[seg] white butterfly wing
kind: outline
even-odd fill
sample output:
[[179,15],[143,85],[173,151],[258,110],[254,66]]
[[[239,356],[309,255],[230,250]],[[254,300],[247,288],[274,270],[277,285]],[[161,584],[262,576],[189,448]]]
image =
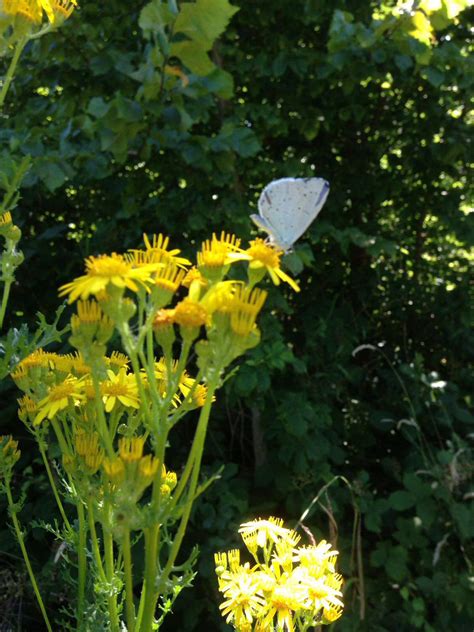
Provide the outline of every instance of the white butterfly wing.
[[252,215],[251,217],[255,223],[269,234],[271,242],[284,250],[288,250],[294,243],[307,229],[317,216],[325,203],[329,190],[329,183],[322,178],[308,178],[304,179],[288,178],[284,178],[273,181],[264,188],[258,202],[259,216]]

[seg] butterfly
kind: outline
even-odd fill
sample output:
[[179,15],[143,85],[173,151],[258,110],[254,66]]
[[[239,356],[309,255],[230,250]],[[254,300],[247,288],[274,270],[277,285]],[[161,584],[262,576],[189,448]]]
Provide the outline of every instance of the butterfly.
[[263,189],[258,202],[259,214],[250,216],[256,225],[268,233],[270,242],[284,251],[288,251],[307,229],[320,212],[327,198],[329,191],[329,183],[322,178],[282,178],[271,182]]

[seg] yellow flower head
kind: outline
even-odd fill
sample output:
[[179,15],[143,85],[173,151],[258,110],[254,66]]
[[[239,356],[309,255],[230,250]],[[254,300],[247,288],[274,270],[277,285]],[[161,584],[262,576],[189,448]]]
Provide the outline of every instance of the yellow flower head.
[[101,308],[97,302],[92,300],[88,301],[79,300],[77,304],[77,313],[71,317],[71,328],[73,335],[83,334],[90,338],[97,336],[98,340],[105,343],[113,333],[114,325],[112,320],[104,314]]
[[228,258],[229,253],[239,251],[240,241],[235,235],[226,234],[223,230],[219,238],[214,233],[211,238],[203,242],[201,251],[197,255],[198,268],[221,268],[229,263]]
[[168,264],[157,271],[155,278],[155,286],[168,293],[171,295],[177,291],[186,275],[186,271],[173,264]]
[[255,287],[252,291],[244,286],[239,286],[236,291],[234,300],[232,305],[231,318],[230,322],[232,330],[239,336],[248,336],[254,329],[256,318],[262,308],[268,293]]
[[180,267],[186,267],[192,263],[185,258],[176,256],[182,251],[176,249],[168,250],[169,242],[169,237],[160,234],[152,236],[151,243],[146,234],[143,235],[143,236],[147,252],[153,254],[156,258],[165,263],[170,263]]
[[43,11],[45,12],[50,22],[53,23],[58,19],[65,19],[69,17],[77,4],[75,0],[3,0],[3,9],[6,14],[11,15],[20,15],[29,21],[36,24],[41,24],[43,17]]
[[197,282],[204,288],[208,283],[204,276],[201,274],[197,267],[194,266],[188,270],[181,284],[185,287],[190,288],[192,284]]
[[0,215],[0,227],[8,226],[13,223],[12,222],[12,217],[11,213],[8,211]]
[[138,467],[138,475],[140,484],[144,487],[150,485],[153,481],[158,471],[159,467],[159,462],[156,458],[149,454],[140,459]]
[[106,291],[107,287],[111,285],[122,290],[127,289],[137,293],[143,286],[148,290],[147,284],[152,283],[152,275],[157,269],[156,263],[138,267],[134,267],[123,255],[113,253],[109,255],[90,256],[86,261],[86,274],[62,286],[59,293],[60,296],[69,295],[69,303],[79,298],[85,300],[92,295],[100,295]]
[[83,430],[79,430],[75,435],[75,443],[76,451],[80,456],[84,456],[88,454],[97,454],[99,451],[99,436],[97,432],[88,433]]
[[162,331],[170,329],[174,323],[174,309],[159,309],[156,314],[153,321],[153,329],[156,331]]
[[18,441],[14,440],[11,435],[0,435],[0,466],[5,466],[8,468],[12,468],[19,459],[21,455],[20,451],[18,449]]
[[188,298],[187,298],[177,304],[174,310],[174,322],[184,327],[191,328],[198,328],[209,323],[209,315],[204,306],[199,303]]
[[37,410],[37,404],[30,396],[26,395],[25,396],[17,400],[19,406],[18,415],[21,420],[25,423],[26,421],[31,419],[35,414]]
[[33,423],[38,426],[44,418],[53,419],[57,413],[73,405],[75,406],[81,403],[85,398],[83,391],[83,382],[75,377],[69,375],[63,382],[50,388],[47,396],[38,403],[38,412]]
[[251,624],[261,611],[265,604],[265,601],[262,595],[258,579],[258,575],[253,573],[248,565],[238,568],[233,572],[228,572],[224,571],[221,575],[219,583],[219,590],[223,593],[225,600],[219,607],[227,623],[232,623],[236,629],[240,630],[243,624],[246,622]]
[[145,437],[141,436],[137,437],[122,437],[119,441],[119,454],[122,461],[127,462],[135,462],[139,461],[142,457],[144,444],[145,442]]
[[110,481],[115,484],[119,484],[124,480],[125,476],[125,467],[124,463],[121,459],[117,458],[112,459],[106,458],[102,461],[102,466],[105,474]]
[[284,251],[260,238],[258,238],[250,242],[250,246],[245,252],[239,253],[229,253],[227,261],[248,260],[250,271],[255,271],[256,275],[260,271],[263,273],[267,272],[275,285],[279,285],[281,280],[287,283],[297,292],[301,290],[295,281],[281,269],[280,264],[281,258],[284,253]]
[[41,348],[34,351],[20,362],[11,373],[12,379],[19,385],[28,375],[31,370],[39,368],[49,370],[53,368],[57,359],[59,356],[54,353],[46,352]]
[[130,362],[130,359],[126,355],[122,353],[117,351],[113,351],[109,357],[105,358],[107,364],[114,369],[123,369],[121,368],[127,369]]
[[119,403],[126,407],[139,409],[139,399],[137,382],[134,374],[128,374],[126,368],[120,368],[117,374],[111,369],[107,370],[108,380],[104,381],[100,384],[100,390],[102,395],[102,399],[105,406],[105,411],[109,413],[113,410],[117,403]]

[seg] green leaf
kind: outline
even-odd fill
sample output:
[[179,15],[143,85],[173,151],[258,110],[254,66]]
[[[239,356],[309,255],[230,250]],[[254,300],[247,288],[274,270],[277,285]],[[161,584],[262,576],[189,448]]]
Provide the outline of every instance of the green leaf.
[[391,494],[388,500],[391,506],[398,511],[403,511],[413,506],[416,501],[416,497],[412,493],[403,490],[399,490]]
[[45,160],[35,164],[35,170],[40,178],[51,192],[53,192],[64,184],[67,178],[67,175],[61,166],[57,163]]
[[441,86],[445,79],[445,74],[439,70],[435,68],[431,67],[427,67],[422,73],[423,78],[427,80],[430,84],[437,88]]
[[96,118],[103,118],[108,112],[110,108],[110,104],[107,104],[102,97],[95,97],[90,100],[87,110],[88,113]]
[[180,12],[176,20],[174,27],[174,32],[183,34],[206,50],[210,49],[213,43],[225,30],[231,17],[238,11],[238,8],[233,6],[226,0],[198,0],[194,3],[182,3],[180,6]]
[[199,76],[203,76],[207,75],[213,71],[215,67],[213,63],[210,59],[205,49],[198,43],[191,41],[182,41],[171,45],[170,51],[171,55],[179,58],[184,65],[195,74]]
[[181,9],[174,26],[174,32],[187,38],[183,41],[173,42],[170,48],[170,54],[177,57],[195,74],[202,76],[210,74],[216,68],[207,53],[212,47],[214,42],[225,29],[231,17],[237,12],[238,8],[234,7],[226,0],[199,0],[195,3],[182,3]]
[[146,5],[142,10],[139,17],[139,27],[147,34],[158,31],[158,30],[163,28],[172,22],[175,17],[167,5],[159,0],[154,0]]

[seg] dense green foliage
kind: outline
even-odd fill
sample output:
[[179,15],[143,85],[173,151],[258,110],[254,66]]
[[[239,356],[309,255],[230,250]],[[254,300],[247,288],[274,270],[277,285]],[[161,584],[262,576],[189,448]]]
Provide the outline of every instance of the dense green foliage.
[[[247,518],[272,514],[294,523],[328,482],[304,523],[319,538],[330,533],[340,552],[346,587],[347,614],[333,627],[342,631],[471,630],[474,617],[472,565],[474,532],[472,443],[474,418],[469,409],[473,380],[468,371],[473,340],[468,330],[470,303],[468,270],[472,225],[468,225],[469,100],[474,79],[467,55],[472,40],[472,8],[454,18],[439,11],[421,24],[408,16],[372,15],[380,3],[333,0],[243,2],[237,13],[223,0],[199,0],[196,4],[208,18],[209,30],[194,38],[168,40],[171,18],[158,0],[133,12],[128,2],[113,0],[107,3],[86,3],[59,32],[37,41],[26,52],[2,118],[1,151],[34,159],[15,216],[23,231],[24,264],[19,270],[11,301],[10,325],[33,321],[36,310],[52,316],[58,305],[57,286],[81,272],[83,256],[137,246],[143,233],[166,232],[184,252],[214,231],[230,230],[243,237],[251,235],[248,214],[262,187],[274,177],[319,175],[330,181],[331,193],[322,214],[287,259],[287,268],[300,277],[302,293],[286,292],[286,300],[271,294],[262,326],[263,341],[220,394],[208,438],[206,468],[211,473],[226,464],[222,477],[200,502],[188,540],[202,546],[196,589],[182,593],[169,629],[226,629],[218,614],[212,552],[231,546],[235,526]],[[53,504],[45,499],[35,455],[25,442],[16,485],[27,493],[24,518],[50,519]],[[50,608],[58,608],[68,601],[56,585],[60,567],[44,552],[54,541],[35,529],[37,560],[51,583]],[[15,417],[15,389],[3,384],[2,432],[23,436]],[[6,569],[15,568],[17,551],[5,527],[0,533]],[[180,468],[180,446],[189,441],[186,428],[177,430],[169,465]],[[225,35],[212,47],[212,40],[230,19]]]

